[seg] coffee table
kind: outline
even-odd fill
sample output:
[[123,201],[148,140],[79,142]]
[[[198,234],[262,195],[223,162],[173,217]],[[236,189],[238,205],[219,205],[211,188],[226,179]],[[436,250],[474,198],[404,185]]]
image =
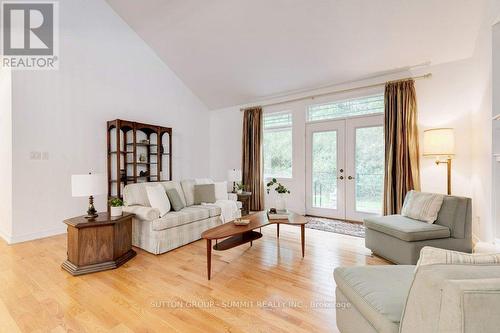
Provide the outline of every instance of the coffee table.
[[[207,249],[207,271],[208,281],[211,277],[211,255],[212,249],[220,251],[226,250],[248,243],[252,244],[253,241],[262,237],[263,234],[254,230],[273,224],[277,224],[277,237],[279,238],[279,224],[301,225],[301,241],[302,257],[304,257],[305,247],[305,225],[307,221],[304,216],[291,212],[288,219],[278,220],[268,220],[266,210],[246,216],[245,219],[250,219],[250,224],[243,226],[238,226],[231,222],[226,223],[210,229],[202,233],[201,238],[206,239]],[[216,240],[216,244],[212,247],[212,240]],[[219,243],[219,239],[225,239]]]

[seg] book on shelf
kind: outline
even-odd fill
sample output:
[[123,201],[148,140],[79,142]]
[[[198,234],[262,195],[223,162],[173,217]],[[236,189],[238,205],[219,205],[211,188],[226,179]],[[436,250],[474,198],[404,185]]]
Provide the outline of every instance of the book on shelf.
[[273,212],[270,210],[267,211],[267,213],[268,219],[273,220],[278,220],[288,219],[289,215],[289,214],[288,210],[284,209],[286,210],[277,210],[274,212]]

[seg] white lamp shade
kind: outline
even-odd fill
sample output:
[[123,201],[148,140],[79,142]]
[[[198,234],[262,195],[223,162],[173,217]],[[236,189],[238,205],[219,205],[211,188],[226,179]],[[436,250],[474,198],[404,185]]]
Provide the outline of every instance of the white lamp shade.
[[85,197],[104,194],[106,193],[106,179],[105,175],[101,174],[86,174],[82,175],[72,175],[71,179],[72,183],[72,197]]
[[438,128],[436,129],[431,129],[424,131],[424,145],[423,156],[453,156],[455,153],[455,143],[454,130],[451,128]]
[[230,169],[232,170],[228,170],[228,175],[227,177],[228,181],[233,182],[237,182],[242,180],[242,171],[239,169]]

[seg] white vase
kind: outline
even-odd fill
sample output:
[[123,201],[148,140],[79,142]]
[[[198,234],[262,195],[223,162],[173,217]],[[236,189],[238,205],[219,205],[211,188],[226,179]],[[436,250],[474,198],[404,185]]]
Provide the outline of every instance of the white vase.
[[278,194],[275,201],[276,210],[286,210],[286,198],[285,194]]
[[121,206],[117,207],[110,207],[110,215],[113,217],[122,216],[123,212],[123,207]]

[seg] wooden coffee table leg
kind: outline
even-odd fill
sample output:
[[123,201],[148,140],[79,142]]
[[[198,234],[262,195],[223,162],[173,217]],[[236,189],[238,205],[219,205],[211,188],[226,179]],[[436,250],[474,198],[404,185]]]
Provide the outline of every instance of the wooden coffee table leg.
[[301,226],[301,241],[302,253],[302,257],[304,257],[305,247],[305,226],[303,223]]
[[207,240],[207,276],[209,281],[211,277],[211,256],[212,244],[212,240],[208,239]]

